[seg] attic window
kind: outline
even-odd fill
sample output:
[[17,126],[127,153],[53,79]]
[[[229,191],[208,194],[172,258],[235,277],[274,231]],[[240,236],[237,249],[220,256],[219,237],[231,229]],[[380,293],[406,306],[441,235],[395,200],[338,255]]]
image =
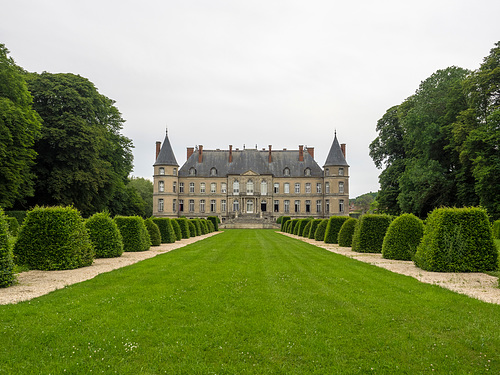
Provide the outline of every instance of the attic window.
[[214,167],[210,169],[210,176],[217,176],[217,169]]
[[196,169],[193,167],[189,169],[189,175],[191,176],[195,176],[196,174]]
[[311,170],[310,168],[306,168],[304,172],[305,176],[310,176],[311,174]]
[[284,176],[289,176],[290,174],[290,170],[287,166],[284,170]]

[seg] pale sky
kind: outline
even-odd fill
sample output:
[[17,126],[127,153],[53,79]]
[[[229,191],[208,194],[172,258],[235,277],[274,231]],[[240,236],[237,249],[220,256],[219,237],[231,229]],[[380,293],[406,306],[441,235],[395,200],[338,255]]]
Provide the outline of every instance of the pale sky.
[[86,77],[95,84],[100,93],[114,100],[126,122],[122,133],[134,142],[134,176],[152,178],[156,140],[163,141],[166,126],[179,165],[186,161],[186,147],[201,145],[208,149],[233,147],[295,149],[300,145],[315,147],[315,160],[323,167],[336,128],[339,142],[347,144],[347,160],[350,165],[350,196],[355,197],[367,192],[378,190],[378,173],[369,155],[369,145],[376,137],[376,124],[388,108],[398,104],[414,93],[420,83],[436,71],[453,65],[475,70],[500,38],[500,0],[341,1],[309,0],[246,1],[228,0],[129,1],[87,0],[1,0],[0,42],[6,45],[17,64],[31,72],[74,73]]

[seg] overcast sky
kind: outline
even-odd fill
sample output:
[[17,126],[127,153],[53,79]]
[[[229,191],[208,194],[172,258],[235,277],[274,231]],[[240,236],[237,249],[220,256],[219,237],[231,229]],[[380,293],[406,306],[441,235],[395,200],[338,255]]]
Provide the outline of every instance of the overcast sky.
[[347,160],[350,165],[350,196],[355,197],[367,192],[378,190],[378,173],[369,155],[369,145],[376,136],[375,125],[388,108],[398,104],[415,92],[421,82],[437,70],[454,65],[473,70],[477,69],[494,44],[500,40],[500,0],[341,1],[329,0],[271,1],[204,0],[152,1],[1,0],[0,42],[6,45],[17,64],[29,71],[68,72],[86,77],[96,85],[100,93],[114,100],[126,121],[122,132],[134,142],[134,176],[152,177],[156,140],[163,141],[166,126],[179,165],[186,161],[186,147],[200,145],[207,149],[235,147],[265,147],[297,149],[299,144],[315,147],[315,160],[323,167],[336,128],[339,142],[347,144]]

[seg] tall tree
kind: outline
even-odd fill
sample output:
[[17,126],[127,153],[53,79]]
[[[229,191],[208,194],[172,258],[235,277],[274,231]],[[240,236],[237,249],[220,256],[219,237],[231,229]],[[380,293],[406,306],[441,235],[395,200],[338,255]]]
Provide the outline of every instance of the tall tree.
[[128,185],[134,188],[139,194],[143,200],[145,205],[145,217],[151,217],[153,212],[153,183],[149,180],[139,177],[131,177],[129,181]]
[[132,141],[120,134],[124,121],[112,100],[99,93],[95,87],[88,79],[72,74],[29,73],[27,77],[28,85],[34,99],[34,107],[43,119],[41,137],[35,142],[35,150],[38,154],[36,161],[36,173],[37,177],[35,197],[29,202],[33,205],[73,205],[86,215],[106,209],[117,188],[122,188],[132,168]]
[[33,180],[34,176],[31,171],[36,154],[33,148],[34,142],[40,131],[40,117],[32,108],[32,98],[29,92],[21,69],[17,66],[12,58],[8,56],[9,52],[4,45],[0,43],[0,206],[4,208],[11,208],[16,200],[23,201],[25,197],[33,195]]

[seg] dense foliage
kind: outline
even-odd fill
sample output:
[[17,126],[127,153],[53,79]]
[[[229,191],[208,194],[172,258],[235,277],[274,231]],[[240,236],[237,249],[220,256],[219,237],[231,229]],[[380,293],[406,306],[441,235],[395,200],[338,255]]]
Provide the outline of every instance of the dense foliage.
[[341,228],[345,221],[346,221],[350,218],[347,216],[332,216],[329,220],[326,229],[324,240],[325,243],[337,244],[338,242],[338,234]]
[[317,241],[324,241],[326,230],[329,220],[327,219],[322,219],[322,220],[318,225],[316,229],[316,231],[314,235],[314,239]]
[[7,221],[2,209],[0,207],[0,288],[7,287],[13,285],[16,279],[14,271],[14,265],[12,248],[12,244],[8,227]]
[[195,237],[200,234],[197,234],[197,229],[195,224],[192,220],[188,220],[186,219],[188,223],[189,229],[190,237]]
[[356,224],[352,242],[352,250],[357,252],[368,253],[381,253],[384,237],[391,222],[391,217],[387,215],[371,214],[367,214],[360,217],[360,218]]
[[322,219],[313,219],[311,222],[311,224],[309,232],[307,236],[307,238],[312,239],[314,239],[314,236],[317,228],[320,223],[321,223]]
[[493,235],[495,239],[500,239],[500,219],[498,220],[496,220],[493,224]]
[[98,213],[93,215],[85,221],[85,225],[88,230],[90,238],[94,248],[96,258],[108,258],[121,256],[124,250],[124,246],[121,234],[116,224],[106,212]]
[[171,222],[171,219],[167,218],[152,218],[153,222],[157,225],[160,231],[161,237],[161,243],[174,243],[176,240],[176,235]]
[[283,216],[282,218],[281,216],[281,221],[280,225],[281,223],[280,229],[282,232],[285,231],[286,227],[288,221],[292,219],[291,218],[290,216]]
[[15,262],[20,265],[27,266],[31,269],[46,270],[57,270],[72,269],[91,265],[94,258],[94,250],[89,235],[79,211],[72,207],[37,207],[27,213],[14,247]]
[[18,220],[14,217],[6,216],[5,218],[7,222],[9,232],[12,236],[17,237],[19,228],[20,226]]
[[180,217],[182,218],[177,218],[175,219],[179,224],[180,225],[182,238],[185,239],[190,238],[191,235],[190,232],[189,224],[188,220],[184,217]]
[[339,231],[338,236],[338,242],[339,246],[346,247],[351,247],[352,245],[352,241],[356,224],[358,220],[354,218],[349,218],[349,219],[345,221]]
[[174,230],[175,235],[176,239],[176,241],[180,241],[182,238],[182,232],[179,223],[174,219],[170,219],[172,226],[172,227]]
[[383,258],[401,260],[412,260],[417,248],[421,241],[423,235],[424,227],[422,220],[412,214],[404,214],[392,221],[383,240],[382,253]]
[[208,216],[207,219],[212,222],[212,223],[214,227],[214,231],[218,231],[218,221],[219,221],[217,216]]
[[161,236],[160,231],[157,225],[153,222],[152,218],[149,218],[144,220],[145,225],[150,237],[151,242],[151,246],[157,246],[161,245]]
[[500,41],[485,59],[479,69],[473,72],[456,67],[439,70],[423,81],[417,91],[400,105],[390,108],[377,123],[378,136],[370,146],[370,154],[377,167],[384,168],[378,179],[381,187],[377,200],[379,210],[390,214],[411,213],[423,218],[434,208],[442,206],[475,206],[479,204],[487,209],[489,215],[495,218],[500,217],[500,154],[497,149],[500,142]]
[[151,243],[149,234],[144,223],[144,219],[138,216],[124,217],[126,216],[116,216],[114,220],[118,227],[123,239],[124,249],[125,252],[136,252],[149,250]]
[[308,220],[305,226],[302,231],[301,236],[304,237],[308,238],[311,226],[313,220]]
[[441,272],[479,272],[497,270],[498,252],[494,243],[490,224],[485,210],[480,208],[439,208],[431,212],[426,221],[424,235],[415,255],[415,264],[425,270]]

